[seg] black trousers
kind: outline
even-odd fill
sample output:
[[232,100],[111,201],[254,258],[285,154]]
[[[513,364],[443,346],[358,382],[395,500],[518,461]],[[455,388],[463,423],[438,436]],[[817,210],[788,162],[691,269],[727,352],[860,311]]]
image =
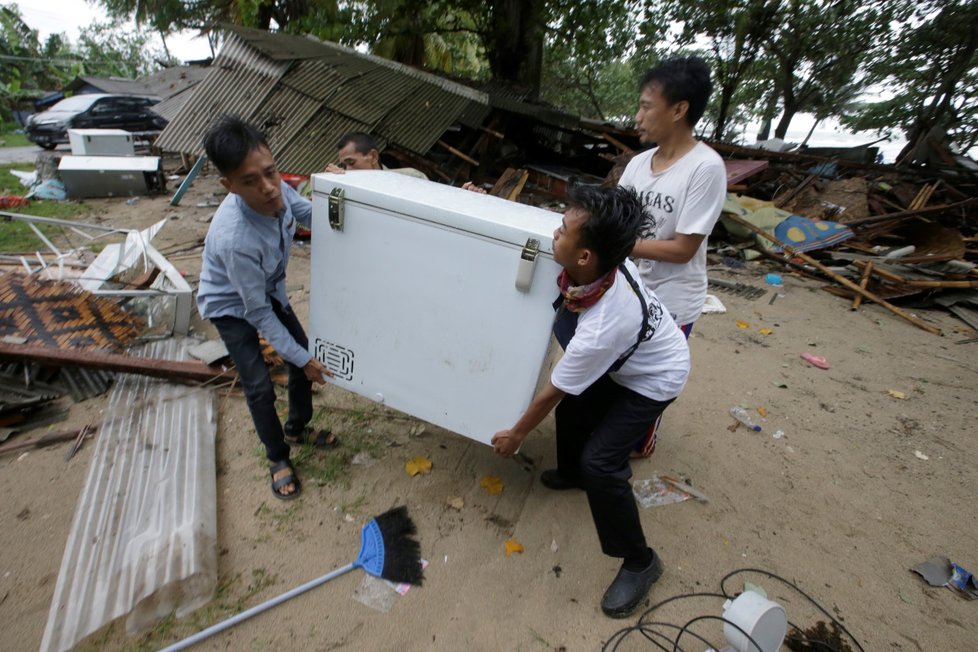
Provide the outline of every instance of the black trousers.
[[578,482],[585,488],[592,516],[603,552],[607,555],[620,558],[645,556],[647,545],[629,480],[631,476],[629,457],[646,435],[650,426],[673,400],[655,401],[617,384],[606,374],[578,396],[566,395],[555,410],[558,471],[564,479]]
[[[256,431],[265,448],[268,459],[273,462],[289,459],[290,448],[284,439],[284,434],[299,435],[313,416],[311,383],[305,375],[303,369],[288,363],[288,417],[284,429],[275,407],[276,395],[267,365],[262,357],[258,332],[250,323],[243,319],[225,316],[211,319],[218,331],[237,369]],[[273,312],[300,346],[308,349],[308,341],[305,332],[291,308],[284,308],[273,299],[272,304]]]

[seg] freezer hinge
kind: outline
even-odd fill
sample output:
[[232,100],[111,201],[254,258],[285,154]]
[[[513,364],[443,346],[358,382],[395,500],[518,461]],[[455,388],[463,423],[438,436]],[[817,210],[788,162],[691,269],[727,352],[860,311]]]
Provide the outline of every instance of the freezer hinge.
[[334,230],[342,231],[344,222],[344,189],[336,187],[330,192],[328,202],[328,220],[331,228]]
[[522,292],[528,292],[530,288],[533,272],[537,256],[539,253],[540,241],[533,238],[529,238],[524,246],[523,246],[517,272],[516,285],[517,289]]

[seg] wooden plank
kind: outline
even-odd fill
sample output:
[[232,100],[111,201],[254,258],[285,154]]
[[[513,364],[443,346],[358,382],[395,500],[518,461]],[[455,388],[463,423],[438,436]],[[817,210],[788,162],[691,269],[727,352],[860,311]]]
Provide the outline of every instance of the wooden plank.
[[236,371],[217,370],[198,362],[182,362],[147,358],[111,353],[26,345],[17,345],[0,342],[0,360],[11,361],[29,361],[56,366],[76,366],[123,373],[131,373],[181,382],[209,384],[231,382],[237,379]]
[[528,171],[521,169],[507,168],[494,185],[488,194],[514,201],[522,191],[527,181],[529,175]]
[[442,140],[438,140],[437,144],[441,146],[457,157],[476,167],[480,165],[479,161],[469,156],[452,146]]
[[728,188],[767,169],[769,165],[769,161],[765,160],[745,159],[725,159],[724,163]]

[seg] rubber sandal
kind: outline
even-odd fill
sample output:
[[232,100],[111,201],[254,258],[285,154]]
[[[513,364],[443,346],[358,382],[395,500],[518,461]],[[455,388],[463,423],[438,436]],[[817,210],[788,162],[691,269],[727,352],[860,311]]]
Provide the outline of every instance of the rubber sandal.
[[828,361],[822,356],[815,355],[810,353],[803,353],[800,357],[816,367],[825,370],[829,369]]
[[[295,472],[294,468],[289,460],[282,460],[271,465],[269,470],[272,480],[271,489],[276,498],[287,501],[297,498],[301,493],[301,484]],[[289,494],[283,494],[280,490],[288,484],[294,484],[295,490]],[[287,468],[291,472],[278,480],[275,479],[275,474]]]
[[315,438],[310,442],[310,437],[313,433],[313,429],[307,427],[299,435],[285,435],[285,441],[290,444],[310,444],[316,448],[327,450],[340,446],[340,439],[328,429],[324,429],[317,432]]

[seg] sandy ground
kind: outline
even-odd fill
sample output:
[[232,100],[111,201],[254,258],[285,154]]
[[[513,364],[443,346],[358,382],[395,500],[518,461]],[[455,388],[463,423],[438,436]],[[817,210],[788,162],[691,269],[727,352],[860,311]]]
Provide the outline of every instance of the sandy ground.
[[[660,473],[683,479],[711,498],[640,510],[649,540],[663,558],[667,570],[650,595],[650,604],[674,596],[721,591],[721,578],[742,568],[761,569],[792,581],[845,624],[866,650],[974,650],[975,607],[946,589],[928,587],[908,568],[938,554],[978,572],[978,555],[970,532],[975,516],[978,344],[954,344],[970,334],[944,312],[918,311],[919,316],[945,329],[945,338],[924,333],[875,305],[851,313],[846,302],[821,291],[817,282],[787,275],[778,300],[719,294],[729,312],[702,317],[692,335],[693,372],[685,393],[666,413],[656,455],[632,465],[636,481]],[[549,418],[523,446],[530,463],[497,458],[487,447],[401,415],[381,416],[376,405],[329,386],[315,396],[322,420],[343,438],[345,451],[306,454],[298,468],[307,485],[299,502],[281,503],[270,496],[266,471],[243,399],[231,394],[220,399],[217,465],[220,591],[212,604],[184,621],[167,620],[145,636],[126,638],[121,623],[102,629],[78,647],[89,650],[156,649],[351,561],[357,554],[361,524],[395,504],[407,504],[418,526],[423,555],[429,562],[425,585],[399,597],[386,612],[354,600],[364,573],[350,573],[201,644],[201,650],[596,650],[640,617],[615,622],[602,615],[598,603],[618,564],[600,553],[583,493],[552,493],[537,482],[540,471],[554,465],[553,426]],[[94,446],[90,443],[66,465],[63,446],[0,458],[0,622],[4,623],[0,650],[35,650],[40,642],[77,499]],[[211,208],[197,206],[219,188],[214,176],[203,176],[176,210],[163,198],[144,198],[133,208],[118,200],[90,202],[101,221],[142,227],[167,214],[173,218],[155,244],[164,251],[204,236]],[[760,572],[737,574],[725,583],[728,594],[741,591],[745,580],[761,585],[786,608],[790,620],[805,629],[825,618],[794,589]],[[699,616],[721,616],[722,597],[683,598],[655,611],[647,619],[680,626]],[[308,312],[309,248],[296,248],[290,273],[293,300],[300,317]],[[760,433],[735,428],[727,410],[737,404],[768,410]],[[711,271],[718,276],[763,287],[764,266]],[[105,399],[70,405],[69,427],[97,418]],[[419,454],[432,458],[434,470],[427,476],[408,477],[403,464]],[[199,269],[199,249],[171,258],[192,280]],[[720,647],[720,623],[706,619],[692,629]],[[500,496],[487,496],[479,482],[486,475],[500,476],[506,488]],[[637,632],[630,633],[618,650],[659,649]],[[819,370],[798,357],[806,351],[826,356],[831,369]],[[526,551],[506,557],[503,542],[512,538]],[[706,645],[685,636],[679,644],[686,650],[704,650]],[[367,466],[350,462],[355,451],[373,456]],[[677,630],[661,625],[655,630],[673,639]],[[450,496],[464,499],[460,510],[447,505]]]

